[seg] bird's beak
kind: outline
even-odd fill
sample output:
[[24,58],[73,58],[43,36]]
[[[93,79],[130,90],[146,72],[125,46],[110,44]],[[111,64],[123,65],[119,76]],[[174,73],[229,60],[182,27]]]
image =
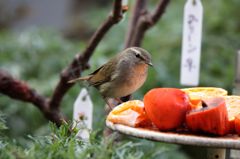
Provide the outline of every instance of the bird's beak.
[[153,67],[153,64],[151,62],[147,62],[149,63],[145,63],[147,64],[152,67]]

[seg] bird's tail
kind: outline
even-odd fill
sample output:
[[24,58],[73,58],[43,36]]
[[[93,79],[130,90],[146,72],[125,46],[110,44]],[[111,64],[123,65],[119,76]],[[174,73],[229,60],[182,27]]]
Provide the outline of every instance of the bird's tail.
[[91,77],[89,76],[84,76],[86,77],[81,77],[74,79],[73,79],[67,82],[70,83],[74,83],[78,81],[84,81],[89,79]]

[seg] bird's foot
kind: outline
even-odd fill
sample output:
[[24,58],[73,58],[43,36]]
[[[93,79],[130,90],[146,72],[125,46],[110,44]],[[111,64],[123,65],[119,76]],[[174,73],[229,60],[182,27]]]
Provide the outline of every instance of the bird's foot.
[[119,98],[113,98],[120,104],[124,102]]
[[113,102],[108,102],[110,101],[106,98],[104,98],[104,99],[110,110],[111,110],[115,107],[114,106]]

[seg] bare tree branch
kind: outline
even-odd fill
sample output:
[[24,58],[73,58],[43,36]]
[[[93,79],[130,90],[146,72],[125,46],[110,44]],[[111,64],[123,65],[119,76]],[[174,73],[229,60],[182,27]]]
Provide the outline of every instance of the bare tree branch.
[[162,16],[165,11],[166,8],[170,1],[171,0],[161,0],[158,4],[156,8],[152,14],[147,12],[147,10],[138,20],[138,21],[135,32],[134,33],[133,37],[131,41],[131,46],[140,46],[145,33],[150,27],[154,26],[157,22]]
[[137,23],[138,20],[142,13],[144,13],[144,10],[146,10],[146,4],[147,0],[136,0],[132,13],[132,15],[130,19],[128,30],[126,37],[125,44],[125,48],[127,48],[131,46],[131,43],[134,33]]
[[72,84],[66,83],[71,79],[80,76],[81,72],[86,69],[88,68],[88,63],[89,59],[92,55],[97,46],[104,36],[114,24],[118,23],[121,20],[123,11],[126,11],[122,9],[122,0],[115,0],[114,4],[114,8],[112,13],[105,21],[97,30],[93,35],[88,44],[86,48],[82,53],[83,54],[77,54],[70,65],[66,68],[65,68],[61,74],[60,79],[56,87],[52,97],[50,101],[50,106],[53,110],[54,109],[59,107],[63,97],[68,90],[74,85]]
[[62,121],[61,122],[62,117],[59,112],[60,111],[50,111],[48,106],[48,102],[47,98],[39,94],[33,89],[28,86],[25,82],[18,80],[14,79],[11,75],[7,73],[2,70],[0,70],[0,92],[14,99],[16,99],[22,101],[31,103],[36,106],[37,106],[47,119],[51,121],[57,123],[55,124],[60,125]]

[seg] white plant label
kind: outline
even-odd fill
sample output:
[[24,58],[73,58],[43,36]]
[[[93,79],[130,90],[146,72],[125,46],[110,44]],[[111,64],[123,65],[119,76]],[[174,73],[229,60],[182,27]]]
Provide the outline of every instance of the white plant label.
[[[89,137],[90,130],[92,129],[93,111],[93,105],[87,90],[85,89],[87,88],[83,88],[80,92],[74,104],[73,115],[73,121],[76,122],[78,128],[80,128],[79,132],[78,132],[77,136],[82,138],[84,139],[88,139]],[[84,129],[81,129],[82,128]]]
[[122,0],[122,6],[128,6],[128,0]]
[[183,31],[182,47],[181,64],[181,72],[180,83],[183,85],[193,86],[197,86],[199,83],[200,62],[201,52],[202,27],[203,8],[200,0],[187,0],[187,1],[184,7]]

